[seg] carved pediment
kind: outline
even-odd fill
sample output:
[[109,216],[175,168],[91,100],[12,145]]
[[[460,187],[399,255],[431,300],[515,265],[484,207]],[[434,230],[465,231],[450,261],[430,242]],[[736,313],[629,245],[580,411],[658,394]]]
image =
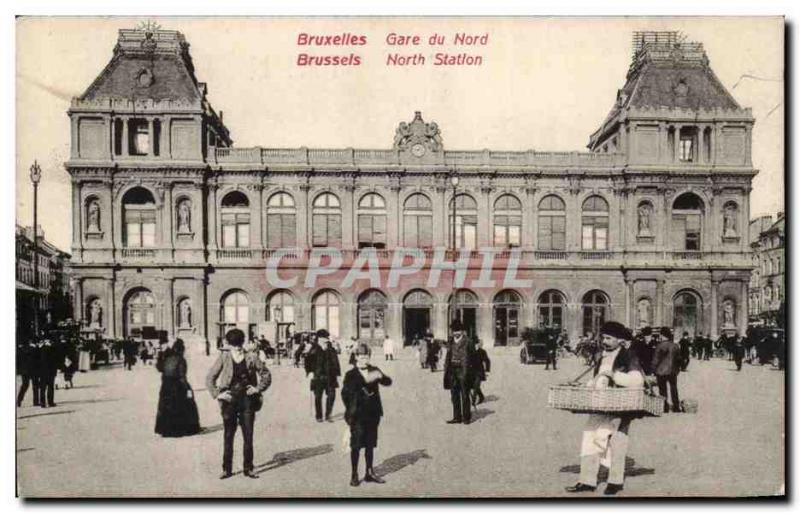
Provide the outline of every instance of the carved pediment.
[[435,122],[425,123],[422,118],[420,111],[416,111],[414,119],[409,123],[401,122],[396,130],[393,147],[395,149],[403,151],[411,151],[416,157],[422,157],[427,151],[436,152],[443,151],[441,134],[440,130]]

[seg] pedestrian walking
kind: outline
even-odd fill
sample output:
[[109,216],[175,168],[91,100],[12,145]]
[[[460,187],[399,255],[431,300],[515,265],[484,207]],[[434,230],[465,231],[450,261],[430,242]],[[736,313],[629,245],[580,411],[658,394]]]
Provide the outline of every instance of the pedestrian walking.
[[473,407],[485,401],[485,397],[481,389],[481,383],[487,380],[487,376],[491,369],[491,362],[486,351],[482,346],[482,342],[478,340],[473,354],[472,365],[474,374],[473,387],[471,391],[471,400]]
[[162,377],[154,432],[164,437],[178,437],[192,435],[200,432],[199,415],[192,388],[187,379],[187,363],[184,357],[185,347],[183,339],[177,339],[172,348],[166,348],[159,356],[156,366]]
[[313,345],[306,358],[305,362],[307,375],[311,375],[310,388],[314,396],[315,417],[318,422],[323,422],[322,398],[324,393],[325,398],[324,421],[332,422],[331,416],[336,396],[336,390],[338,386],[338,379],[341,373],[337,351],[333,347],[328,332],[320,329],[317,333],[317,341]]
[[436,372],[438,364],[441,346],[439,341],[433,338],[430,343],[428,348],[427,361],[428,367],[432,373]]
[[383,349],[385,361],[394,360],[394,341],[386,334],[383,344]]
[[652,368],[655,374],[659,390],[660,395],[665,398],[664,407],[664,413],[670,412],[669,402],[667,398],[671,399],[672,407],[672,412],[681,412],[682,409],[679,397],[677,379],[683,363],[683,357],[680,346],[674,343],[672,336],[668,328],[665,327],[661,329],[664,335],[662,340],[656,348],[652,363]]
[[733,356],[737,371],[741,371],[745,350],[744,342],[740,334],[736,334],[733,339],[732,344],[732,350]]
[[39,406],[39,395],[37,369],[38,349],[35,343],[29,340],[21,340],[17,346],[16,363],[16,372],[22,378],[21,386],[18,392],[16,401],[17,407],[21,407],[28,388],[33,384],[33,406]]
[[40,347],[39,360],[40,385],[39,390],[39,406],[43,408],[57,406],[55,402],[55,379],[59,369],[62,365],[64,356],[61,350],[52,343],[49,338],[44,338]]
[[[609,460],[610,466],[604,495],[614,495],[623,489],[625,464],[629,442],[628,435],[633,416],[625,414],[591,414],[582,436],[579,482],[565,489],[569,492],[595,491],[597,485],[599,468],[602,461]],[[609,321],[603,325],[600,332],[603,350],[594,369],[595,377],[589,382],[591,387],[641,387],[644,383],[644,376],[639,361],[633,352],[622,345],[624,341],[630,341],[632,337],[629,329],[617,322]]]
[[423,338],[419,339],[418,352],[418,356],[421,369],[426,369],[428,366],[428,360],[429,356],[430,344],[432,340],[432,337],[430,337],[426,334]]
[[124,364],[124,368],[129,371],[131,370],[136,361],[137,343],[131,338],[129,337],[124,340],[123,345]]
[[224,442],[222,472],[220,479],[226,479],[232,476],[233,445],[237,425],[241,427],[244,444],[243,453],[243,476],[256,479],[258,475],[254,473],[253,454],[253,433],[256,414],[263,402],[262,393],[271,385],[271,374],[255,353],[246,353],[243,349],[245,338],[244,332],[238,329],[232,329],[225,336],[228,347],[222,350],[206,376],[206,386],[211,396],[219,402],[224,431],[223,438]]
[[546,360],[546,365],[544,370],[549,370],[550,365],[552,364],[553,370],[557,370],[557,351],[558,347],[556,337],[554,333],[548,333],[545,340]]
[[364,477],[364,481],[382,484],[384,480],[375,474],[373,467],[374,451],[377,446],[379,425],[383,412],[379,386],[390,386],[393,381],[377,367],[370,365],[370,349],[368,345],[361,343],[356,350],[356,365],[345,374],[342,389],[342,399],[345,406],[345,420],[349,427],[350,431],[351,486],[359,486],[358,466],[361,448],[364,449],[365,464],[366,468]]
[[681,339],[680,338],[679,342],[681,361],[680,371],[686,371],[690,362],[692,344],[687,331],[683,331]]
[[87,372],[91,370],[91,358],[90,343],[88,339],[81,339],[79,346],[79,355],[78,370],[81,372]]
[[474,348],[460,320],[456,319],[451,324],[452,334],[447,343],[447,352],[445,357],[443,385],[446,390],[450,390],[453,413],[452,419],[447,421],[448,424],[463,423],[468,425],[471,421],[471,416],[469,392],[473,386],[474,373],[471,364],[473,357]]

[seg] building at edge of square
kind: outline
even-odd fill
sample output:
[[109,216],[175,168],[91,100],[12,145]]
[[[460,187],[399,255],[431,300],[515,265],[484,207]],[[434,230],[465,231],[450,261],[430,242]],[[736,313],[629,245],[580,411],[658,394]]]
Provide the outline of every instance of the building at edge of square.
[[[357,337],[377,343],[387,334],[399,342],[429,327],[438,338],[447,335],[449,317],[458,316],[489,346],[518,343],[523,327],[547,325],[566,329],[572,339],[613,318],[635,328],[648,325],[717,336],[725,330],[745,332],[748,315],[748,285],[752,264],[748,233],[753,118],[750,109],[741,108],[712,72],[704,48],[674,32],[635,32],[632,65],[608,115],[590,137],[587,152],[491,151],[447,151],[444,134],[459,127],[439,127],[418,113],[400,124],[383,149],[236,148],[222,117],[206,100],[207,87],[195,75],[188,44],[178,31],[121,30],[112,59],[86,91],[70,103],[71,155],[65,166],[72,179],[74,312],[78,319],[112,337],[163,330],[170,337],[183,337],[198,349],[211,347],[232,325],[270,337],[274,321],[294,322],[297,330],[326,328],[341,338]],[[435,251],[452,246],[452,176],[457,174],[455,230],[457,247],[475,250],[466,259],[470,278],[480,270],[479,248],[493,247],[496,266],[502,267],[512,254],[519,256],[516,277],[528,285],[507,290],[500,279],[494,287],[427,287],[428,273],[420,272],[390,289],[384,279],[397,247],[413,247],[429,261]],[[307,289],[303,281],[311,247],[341,248],[345,266],[374,248],[383,276],[379,288],[362,279],[344,290],[332,276]],[[298,283],[287,289],[274,289],[265,278],[266,261],[281,247],[299,247],[297,256],[281,259],[282,273],[297,273]]]

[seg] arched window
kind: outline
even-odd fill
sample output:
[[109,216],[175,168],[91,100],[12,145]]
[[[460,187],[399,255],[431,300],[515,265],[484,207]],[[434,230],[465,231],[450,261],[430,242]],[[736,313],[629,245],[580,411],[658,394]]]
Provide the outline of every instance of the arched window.
[[278,290],[270,295],[267,302],[266,317],[266,321],[279,322],[294,322],[295,318],[294,313],[294,299],[290,291],[284,290]]
[[124,242],[126,247],[137,248],[143,248],[154,247],[156,242],[156,207],[154,198],[150,191],[142,187],[136,187],[125,193],[122,200],[124,225]]
[[221,203],[222,241],[222,246],[226,248],[245,248],[250,246],[250,216],[249,201],[246,195],[239,191],[233,191],[224,196]]
[[313,246],[318,247],[337,247],[341,246],[341,228],[342,220],[340,203],[338,198],[333,193],[322,193],[313,200]]
[[556,328],[560,329],[564,327],[566,322],[565,313],[565,306],[566,302],[563,295],[559,291],[553,290],[548,290],[539,295],[538,320],[539,327]]
[[672,227],[671,234],[673,247],[679,251],[699,251],[701,248],[701,241],[703,213],[703,202],[696,194],[687,192],[679,196],[673,203],[672,216]]
[[608,313],[609,301],[606,295],[600,291],[597,290],[588,292],[584,295],[582,304],[583,318],[583,333],[590,332],[597,334],[602,326],[606,321],[608,317]]
[[566,219],[565,204],[558,196],[552,195],[548,195],[541,200],[538,207],[538,249],[543,251],[552,250],[565,250],[566,246]]
[[433,246],[432,237],[433,214],[431,201],[428,197],[420,193],[416,193],[411,195],[405,200],[403,216],[404,238],[404,247],[429,247]]
[[269,197],[267,204],[267,247],[272,248],[279,248],[292,247],[296,245],[296,209],[294,201],[291,195],[285,192],[278,192]]
[[154,297],[150,290],[146,289],[138,289],[130,293],[125,303],[125,313],[124,317],[126,324],[125,329],[126,335],[133,336],[138,333],[141,334],[141,330],[146,327],[155,327],[155,302]]
[[386,247],[386,207],[384,199],[378,194],[374,193],[368,193],[363,196],[359,202],[358,207],[358,242],[359,248],[370,247],[382,249]]
[[501,247],[515,247],[520,246],[521,242],[522,216],[522,207],[520,202],[515,196],[508,194],[504,194],[495,201],[494,210],[494,245]]
[[477,218],[478,214],[476,201],[469,194],[457,194],[455,199],[451,199],[449,207],[448,225],[449,239],[452,242],[453,226],[453,202],[455,201],[455,226],[456,248],[471,249],[477,249]]
[[693,291],[684,291],[677,294],[673,300],[673,332],[675,336],[681,336],[683,332],[688,332],[691,337],[702,330],[701,319],[702,307],[699,295]]
[[585,250],[604,250],[608,249],[608,245],[609,209],[608,204],[602,197],[594,195],[588,198],[584,201],[582,209],[582,248]]
[[222,322],[229,325],[240,325],[249,323],[249,300],[246,294],[242,291],[237,290],[228,293],[223,299],[222,310]]
[[333,337],[339,337],[339,330],[340,322],[339,317],[340,301],[338,295],[334,292],[329,290],[325,290],[316,295],[313,300],[312,321],[312,330],[326,329]]

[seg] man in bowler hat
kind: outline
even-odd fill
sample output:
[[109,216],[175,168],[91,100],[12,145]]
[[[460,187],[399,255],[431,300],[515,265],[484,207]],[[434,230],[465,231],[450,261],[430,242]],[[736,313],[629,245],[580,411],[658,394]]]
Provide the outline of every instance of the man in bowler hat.
[[656,376],[660,395],[665,398],[664,409],[665,413],[669,412],[669,404],[666,400],[668,386],[672,405],[672,412],[681,412],[681,406],[678,391],[677,378],[682,366],[682,355],[680,346],[673,341],[673,337],[670,329],[663,326],[661,330],[663,335],[662,340],[656,348],[652,363],[652,368]]
[[453,418],[446,422],[450,424],[462,423],[467,424],[471,422],[470,399],[469,392],[472,388],[474,376],[472,364],[474,348],[460,320],[454,319],[451,325],[451,335],[448,340],[444,368],[444,389],[450,390],[453,410]]

